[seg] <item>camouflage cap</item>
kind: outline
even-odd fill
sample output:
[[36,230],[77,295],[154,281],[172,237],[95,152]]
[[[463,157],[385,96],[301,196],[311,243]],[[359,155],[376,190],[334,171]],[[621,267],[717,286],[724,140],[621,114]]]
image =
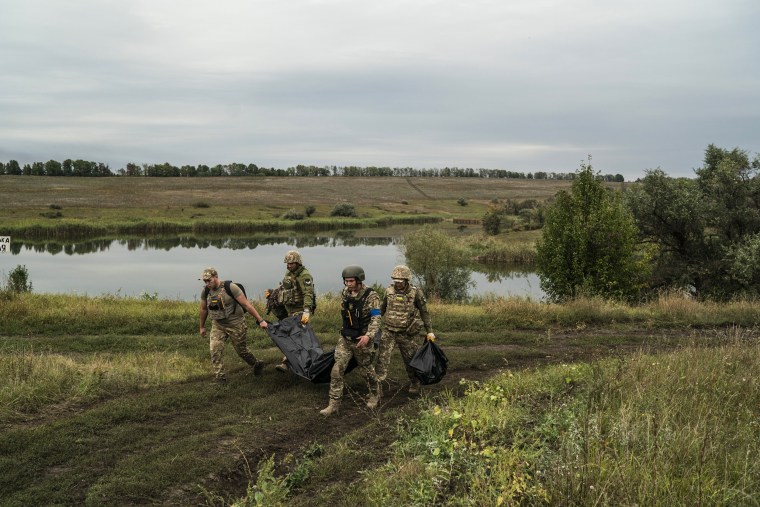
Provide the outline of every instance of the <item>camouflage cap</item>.
[[202,273],[202,277],[198,279],[205,281],[213,277],[218,275],[217,271],[213,267],[209,267],[205,269],[204,269]]

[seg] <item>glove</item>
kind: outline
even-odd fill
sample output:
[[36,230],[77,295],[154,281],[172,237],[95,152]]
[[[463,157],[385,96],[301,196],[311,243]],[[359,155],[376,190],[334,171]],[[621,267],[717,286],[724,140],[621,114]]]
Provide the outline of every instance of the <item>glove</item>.
[[264,291],[264,295],[266,299],[268,299],[271,293],[272,292],[268,289]]
[[308,310],[304,310],[304,311],[301,316],[301,321],[302,325],[305,325],[309,323],[310,317],[310,313]]
[[431,332],[427,334],[426,339],[428,341],[434,342],[436,338],[434,334],[434,333]]

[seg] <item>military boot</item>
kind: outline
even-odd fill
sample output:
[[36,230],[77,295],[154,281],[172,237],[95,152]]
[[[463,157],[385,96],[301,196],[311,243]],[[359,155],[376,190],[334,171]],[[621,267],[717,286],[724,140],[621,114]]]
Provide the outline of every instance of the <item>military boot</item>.
[[420,382],[418,381],[412,381],[409,386],[408,389],[408,394],[414,396],[414,395],[418,395],[420,392]]
[[324,409],[319,412],[324,416],[329,416],[334,414],[337,415],[339,411],[341,400],[330,399],[328,406]]
[[377,394],[370,394],[367,401],[366,405],[369,409],[373,410],[377,408],[380,400],[380,395],[379,393]]

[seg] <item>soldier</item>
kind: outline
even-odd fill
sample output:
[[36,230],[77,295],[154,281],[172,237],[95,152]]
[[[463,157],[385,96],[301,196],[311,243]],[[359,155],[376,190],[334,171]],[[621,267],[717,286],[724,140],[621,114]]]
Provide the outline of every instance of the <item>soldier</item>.
[[226,340],[230,339],[237,354],[253,368],[254,375],[260,375],[264,365],[263,361],[257,360],[249,350],[246,343],[247,329],[244,310],[253,316],[261,328],[265,329],[267,325],[255,308],[247,299],[240,287],[234,283],[229,283],[229,294],[225,287],[225,283],[219,279],[217,271],[210,267],[203,270],[201,279],[205,286],[201,294],[200,307],[200,335],[205,338],[206,334],[205,322],[208,316],[212,319],[210,338],[211,361],[214,370],[215,380],[222,382],[226,381],[223,363],[223,352]]
[[411,271],[406,265],[398,265],[392,271],[391,276],[393,283],[387,289],[381,304],[381,312],[383,316],[383,333],[378,355],[378,361],[376,365],[376,373],[379,383],[386,379],[394,344],[398,345],[410,382],[408,393],[412,395],[419,394],[420,384],[409,364],[419,346],[419,333],[423,324],[429,341],[435,340],[435,336],[432,331],[431,319],[427,308],[425,295],[421,289],[410,284]]
[[319,413],[326,416],[338,413],[344,388],[344,372],[352,357],[355,359],[361,372],[368,384],[369,392],[367,406],[372,409],[377,407],[380,396],[379,387],[372,364],[376,346],[373,340],[380,330],[380,297],[371,287],[364,286],[365,272],[360,266],[352,265],[345,268],[342,272],[345,288],[341,291],[343,327],[334,351],[335,363],[331,371],[331,379],[329,393],[329,405]]
[[[312,310],[316,307],[314,284],[313,278],[307,268],[303,265],[302,258],[299,252],[295,250],[291,250],[286,253],[284,260],[287,269],[280,288],[279,299],[284,306],[285,310],[278,318],[283,318],[300,314],[300,321],[304,326],[309,322]],[[274,367],[281,372],[287,372],[289,368],[287,358],[283,357],[281,364]],[[269,293],[265,293],[265,297],[269,297]]]

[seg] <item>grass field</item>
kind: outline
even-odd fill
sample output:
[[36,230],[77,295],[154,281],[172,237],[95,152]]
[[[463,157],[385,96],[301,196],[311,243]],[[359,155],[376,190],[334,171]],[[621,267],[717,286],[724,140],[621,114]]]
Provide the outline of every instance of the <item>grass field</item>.
[[[261,330],[248,330],[251,350],[269,366],[256,378],[228,345],[224,358],[231,380],[224,386],[211,382],[207,340],[198,337],[195,303],[28,294],[0,301],[0,318],[6,323],[0,341],[0,490],[3,505],[502,505],[632,505],[670,505],[672,497],[690,505],[751,505],[760,488],[757,406],[760,395],[758,316],[754,302],[712,305],[670,296],[636,308],[598,301],[579,301],[572,305],[549,305],[517,299],[491,299],[471,305],[430,305],[439,339],[451,362],[444,382],[426,388],[421,398],[409,398],[399,354],[395,354],[379,411],[364,407],[365,386],[357,373],[348,374],[342,414],[325,420],[317,411],[327,403],[327,387],[273,371],[281,355]],[[336,338],[337,301],[322,300],[312,323],[329,351]]]
[[[282,178],[232,177],[200,178],[84,178],[1,176],[0,181],[5,203],[0,212],[0,222],[7,227],[19,224],[45,223],[63,219],[101,222],[126,221],[172,221],[195,222],[207,220],[269,220],[278,218],[291,207],[301,211],[308,205],[316,206],[315,218],[326,218],[336,204],[347,202],[356,205],[361,216],[373,218],[390,215],[434,215],[443,218],[480,218],[492,199],[547,200],[559,190],[569,188],[569,181],[457,178],[356,178],[346,177],[312,178],[298,177]],[[61,215],[57,218],[44,218],[52,211],[52,204]],[[456,203],[461,197],[467,201],[466,207]]]
[[[760,314],[757,301],[745,300],[716,305],[669,294],[637,306],[583,299],[562,305],[512,298],[478,298],[467,304],[429,303],[435,330],[450,362],[443,382],[424,388],[422,397],[409,397],[401,358],[395,353],[379,410],[370,412],[364,404],[365,387],[358,373],[349,373],[342,414],[325,420],[317,411],[327,403],[327,388],[272,369],[282,356],[262,330],[249,329],[249,347],[269,366],[256,378],[228,345],[224,356],[230,379],[224,386],[211,382],[208,342],[197,334],[197,304],[176,301],[0,292],[0,505],[274,505],[303,506],[694,505],[757,506],[760,495]],[[338,202],[354,202],[366,221],[390,216],[479,217],[493,199],[546,199],[570,183],[522,180],[414,179],[132,178],[48,178],[3,176],[0,185],[9,201],[0,213],[0,227],[35,227],[44,222],[182,224],[271,221],[293,206],[315,205],[322,220]],[[311,323],[328,351],[335,342],[339,321],[337,300],[325,294]],[[488,241],[481,243],[479,254],[498,256],[499,249]],[[534,232],[513,234],[529,244]],[[58,219],[41,216],[53,210],[62,212]]]

